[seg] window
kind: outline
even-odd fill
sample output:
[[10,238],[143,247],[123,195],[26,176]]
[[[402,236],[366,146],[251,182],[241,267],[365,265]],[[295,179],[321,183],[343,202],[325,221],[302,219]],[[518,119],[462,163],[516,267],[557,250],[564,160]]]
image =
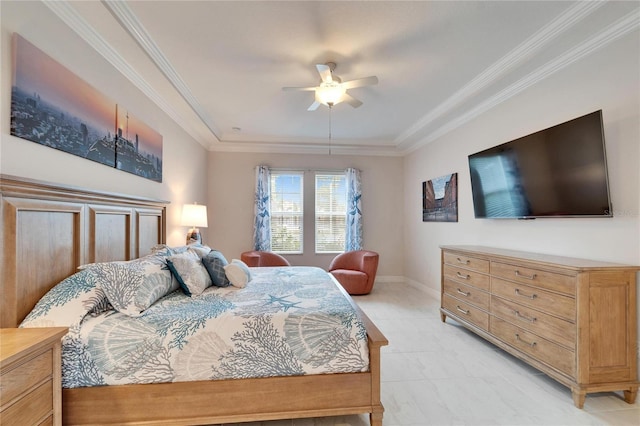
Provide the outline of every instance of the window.
[[316,174],[315,181],[315,253],[322,253],[343,252],[345,245],[346,209],[346,188],[345,175],[341,173],[330,174],[326,173],[324,174]]
[[272,251],[280,253],[303,253],[303,172],[272,172],[270,181],[271,199],[271,247]]
[[[271,250],[278,253],[291,254],[301,254],[305,251],[304,242],[304,235],[305,229],[309,236],[315,229],[314,241],[308,240],[307,250],[311,250],[311,245],[315,245],[315,253],[336,253],[343,252],[345,247],[347,196],[345,174],[339,171],[331,172],[315,172],[315,181],[308,179],[306,191],[309,195],[305,201],[304,194],[304,171],[282,171],[272,170],[270,180],[271,200],[270,204],[271,230]],[[311,204],[315,198],[315,215],[307,217],[305,226],[304,211],[304,204],[307,203],[307,208],[312,210]]]

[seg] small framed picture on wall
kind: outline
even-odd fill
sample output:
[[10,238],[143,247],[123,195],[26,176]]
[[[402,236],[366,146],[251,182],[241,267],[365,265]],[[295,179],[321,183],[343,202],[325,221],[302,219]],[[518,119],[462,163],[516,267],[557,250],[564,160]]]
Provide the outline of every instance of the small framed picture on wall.
[[457,191],[457,173],[451,174],[442,176],[423,182],[422,186],[423,194],[422,213],[423,222],[458,222]]

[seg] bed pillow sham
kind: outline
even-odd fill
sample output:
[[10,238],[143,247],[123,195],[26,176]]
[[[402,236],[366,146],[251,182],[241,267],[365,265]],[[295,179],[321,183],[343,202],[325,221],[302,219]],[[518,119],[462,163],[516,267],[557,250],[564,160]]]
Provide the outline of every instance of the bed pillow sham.
[[194,252],[198,255],[200,259],[202,259],[212,250],[210,247],[202,245],[197,244],[193,244],[189,246],[188,251],[190,251]]
[[53,287],[45,294],[22,322],[19,327],[70,327],[80,323],[87,314],[101,310],[109,306],[105,293],[96,283],[95,277],[90,271],[85,269],[68,277]]
[[162,297],[178,288],[178,282],[172,279],[172,275],[166,265],[164,255],[149,255],[141,258],[129,261],[118,261],[94,264],[85,269],[95,276],[96,281],[103,290],[112,306],[118,311],[129,316],[135,317],[139,316],[154,303]]

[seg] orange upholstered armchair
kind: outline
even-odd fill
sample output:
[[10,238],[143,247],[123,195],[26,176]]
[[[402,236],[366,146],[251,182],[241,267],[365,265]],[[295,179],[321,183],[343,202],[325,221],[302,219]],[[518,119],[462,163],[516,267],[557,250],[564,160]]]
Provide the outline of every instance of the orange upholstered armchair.
[[377,252],[363,250],[341,253],[334,258],[329,267],[329,271],[345,289],[349,294],[356,295],[362,295],[367,294],[372,290],[378,266],[379,256]]
[[287,259],[277,253],[264,251],[249,251],[241,253],[241,260],[246,264],[251,267],[262,267],[285,266],[291,266]]

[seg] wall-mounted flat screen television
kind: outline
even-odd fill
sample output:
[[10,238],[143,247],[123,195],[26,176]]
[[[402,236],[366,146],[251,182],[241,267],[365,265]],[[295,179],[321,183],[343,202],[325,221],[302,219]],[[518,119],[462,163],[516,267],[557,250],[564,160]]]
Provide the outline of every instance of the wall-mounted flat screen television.
[[602,117],[602,110],[594,112],[468,156],[470,171],[475,218],[518,218],[525,219],[543,217],[612,217],[609,191]]

